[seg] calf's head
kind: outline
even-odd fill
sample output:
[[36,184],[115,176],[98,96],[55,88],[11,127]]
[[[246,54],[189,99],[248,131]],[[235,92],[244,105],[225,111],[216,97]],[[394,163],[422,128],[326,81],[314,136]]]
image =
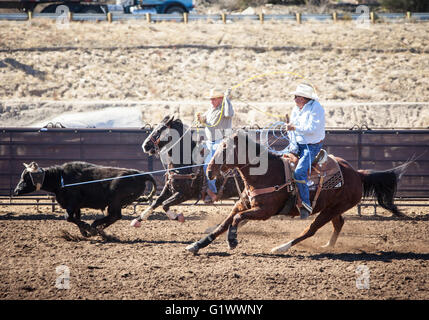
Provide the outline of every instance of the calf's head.
[[41,168],[35,162],[31,162],[29,165],[24,163],[25,168],[21,175],[20,181],[18,183],[14,191],[14,195],[19,195],[26,194],[31,192],[40,190],[43,184],[45,176],[45,171]]

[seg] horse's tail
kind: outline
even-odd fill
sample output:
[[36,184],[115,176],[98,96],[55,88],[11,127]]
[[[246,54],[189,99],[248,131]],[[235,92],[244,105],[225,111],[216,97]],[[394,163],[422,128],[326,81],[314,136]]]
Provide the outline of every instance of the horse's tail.
[[369,197],[373,196],[377,198],[378,204],[383,208],[388,210],[397,216],[403,217],[404,215],[396,206],[394,203],[394,196],[396,192],[398,183],[407,168],[413,161],[409,161],[395,168],[383,171],[365,170],[358,170],[361,176],[363,187],[363,197]]
[[157,185],[155,180],[152,175],[149,174],[144,176],[148,179],[146,179],[145,183],[149,181],[152,185],[152,189],[149,195],[145,196],[143,196],[137,199],[138,202],[146,202],[151,201],[157,190]]

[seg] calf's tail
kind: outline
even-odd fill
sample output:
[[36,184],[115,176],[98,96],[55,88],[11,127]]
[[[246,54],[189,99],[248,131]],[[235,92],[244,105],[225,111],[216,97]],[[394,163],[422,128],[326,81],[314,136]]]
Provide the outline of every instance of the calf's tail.
[[396,192],[398,183],[407,168],[413,161],[408,161],[400,166],[384,171],[362,170],[358,170],[361,176],[363,187],[363,197],[369,197],[374,196],[377,200],[379,205],[393,213],[395,216],[403,217],[404,215],[397,207],[394,203],[394,196]]
[[152,189],[149,195],[145,196],[143,196],[137,199],[138,202],[147,202],[151,201],[157,190],[157,185],[155,180],[152,175],[146,175],[145,177],[147,178],[145,182],[145,183],[150,182],[152,185]]

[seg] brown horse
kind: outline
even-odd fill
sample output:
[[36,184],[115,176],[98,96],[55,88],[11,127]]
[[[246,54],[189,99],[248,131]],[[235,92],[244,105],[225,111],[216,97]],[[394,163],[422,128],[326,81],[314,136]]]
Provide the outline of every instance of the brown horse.
[[[252,175],[250,169],[260,164],[250,164],[255,162],[246,155],[244,164],[243,156],[239,157],[238,141],[245,138],[247,151],[250,139],[246,133],[238,132],[224,140],[218,148],[212,160],[208,165],[207,172],[210,178],[216,177],[221,172],[235,167],[239,172],[245,182],[245,189],[242,194],[241,200],[236,203],[228,217],[210,234],[185,248],[191,252],[196,253],[202,248],[206,247],[220,235],[228,230],[227,239],[230,249],[234,249],[237,245],[237,228],[239,223],[246,220],[265,220],[281,212],[286,203],[293,195],[290,188],[282,188],[276,191],[257,195],[249,196],[252,191],[281,185],[285,183],[285,173],[283,161],[281,157],[270,152],[266,148],[255,142],[258,156],[267,151],[268,159],[268,167],[264,175]],[[343,213],[357,205],[361,201],[362,197],[374,195],[382,207],[390,211],[397,216],[404,216],[393,203],[397,183],[411,161],[400,166],[386,171],[356,170],[342,158],[335,157],[342,173],[344,182],[342,186],[338,188],[321,191],[314,208],[312,214],[319,213],[312,223],[299,237],[272,249],[273,253],[285,252],[294,245],[314,235],[316,231],[331,220],[334,230],[329,242],[323,247],[334,247],[344,222]],[[299,216],[297,206],[292,205],[287,215],[292,216]],[[316,192],[311,191],[310,196],[312,201]]]

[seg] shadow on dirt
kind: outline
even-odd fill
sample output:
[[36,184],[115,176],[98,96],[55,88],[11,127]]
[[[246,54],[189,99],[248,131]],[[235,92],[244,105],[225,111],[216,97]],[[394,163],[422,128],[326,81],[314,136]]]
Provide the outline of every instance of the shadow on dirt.
[[398,252],[394,251],[382,251],[375,253],[368,253],[364,252],[358,253],[325,253],[309,256],[310,259],[315,260],[326,259],[339,260],[348,262],[359,261],[372,261],[391,262],[394,260],[429,260],[429,254],[427,253]]
[[360,216],[348,216],[344,217],[345,219],[350,220],[354,220],[375,221],[429,221],[429,214],[423,214],[425,215],[409,216],[404,217],[390,216],[375,215],[367,216],[364,215]]
[[121,239],[113,235],[107,234],[103,234],[103,236],[98,236],[86,238],[82,236],[77,234],[71,233],[65,230],[61,230],[57,237],[70,242],[75,242],[86,241],[95,244],[111,243],[126,244],[181,244],[186,245],[192,243],[192,241],[187,241],[165,240],[158,240],[130,239]]
[[323,253],[305,256],[300,254],[296,255],[290,254],[242,254],[245,256],[250,256],[263,258],[280,259],[287,259],[292,258],[318,260],[328,259],[335,260],[339,260],[347,262],[364,261],[370,261],[391,262],[395,260],[422,260],[429,261],[429,253],[398,252],[394,251],[381,251],[376,253],[368,253],[364,252],[356,253]]
[[[55,220],[64,221],[66,220],[64,216],[65,215],[57,214],[42,214],[44,213],[35,214],[21,215],[23,214],[17,215],[12,214],[14,213],[8,213],[4,215],[0,215],[0,221],[8,221],[6,220],[15,221],[23,221],[46,220]],[[104,216],[103,214],[82,214],[82,219],[83,221],[90,220],[94,220],[98,218],[100,218]]]

